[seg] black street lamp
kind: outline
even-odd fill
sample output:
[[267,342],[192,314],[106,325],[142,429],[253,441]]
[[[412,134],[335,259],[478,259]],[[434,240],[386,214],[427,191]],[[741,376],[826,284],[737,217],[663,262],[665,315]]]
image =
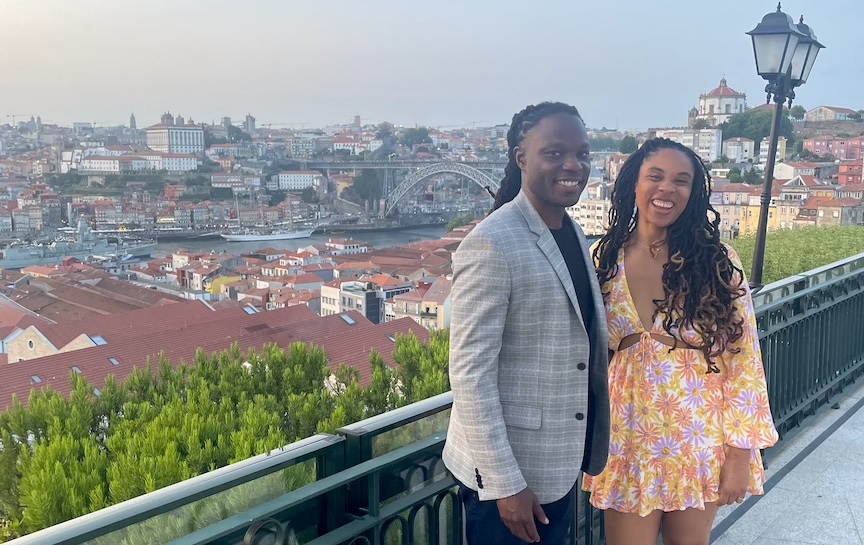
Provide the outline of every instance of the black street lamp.
[[796,26],[791,17],[781,11],[781,6],[778,2],[777,11],[766,15],[754,30],[747,33],[752,39],[757,73],[768,82],[765,89],[768,103],[773,99],[775,106],[769,144],[755,249],[750,283],[754,292],[762,287],[768,217],[773,187],[774,170],[784,103],[788,102],[790,108],[795,97],[794,88],[806,83],[820,49],[825,47],[817,41],[811,29],[803,23],[803,16]]

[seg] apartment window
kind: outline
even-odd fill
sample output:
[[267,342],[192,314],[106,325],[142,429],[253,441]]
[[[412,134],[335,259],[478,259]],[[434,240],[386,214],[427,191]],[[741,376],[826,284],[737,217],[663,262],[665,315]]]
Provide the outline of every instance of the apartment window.
[[818,210],[818,216],[820,217],[824,217],[824,210]]
[[74,365],[69,368],[72,370],[72,371],[78,374],[81,374],[82,372],[83,371],[79,368],[81,367],[75,366]]
[[833,217],[835,218],[839,218],[840,216],[840,212],[836,210],[834,211],[833,212]]
[[120,364],[119,360],[117,358],[113,357],[109,357],[108,360],[113,366],[119,366]]
[[35,374],[30,376],[33,383],[41,383],[43,382],[40,376]]
[[98,335],[94,336],[92,336],[91,339],[97,347],[98,346],[102,346],[107,344],[107,341],[102,336]]
[[29,339],[27,345],[29,349],[33,350],[35,347],[34,341],[31,339],[30,341]]

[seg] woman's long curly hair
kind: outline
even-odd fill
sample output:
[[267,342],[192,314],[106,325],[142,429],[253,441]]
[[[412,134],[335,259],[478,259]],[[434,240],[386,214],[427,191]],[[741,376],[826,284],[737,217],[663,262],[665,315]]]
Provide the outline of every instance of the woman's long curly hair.
[[507,134],[508,154],[508,163],[505,168],[505,173],[498,190],[494,197],[494,203],[492,211],[496,210],[516,197],[521,189],[522,183],[522,172],[516,161],[515,148],[520,145],[529,131],[546,117],[558,114],[570,114],[582,119],[577,109],[570,105],[558,102],[543,102],[536,105],[531,105],[514,115]]
[[691,328],[701,337],[701,346],[696,347],[706,356],[709,373],[720,372],[714,360],[743,336],[744,321],[734,313],[732,302],[743,295],[743,271],[731,263],[726,247],[720,240],[719,227],[720,217],[709,201],[711,193],[711,178],[705,165],[697,154],[685,146],[667,139],[655,138],[648,141],[629,157],[621,168],[613,189],[608,231],[600,240],[593,253],[603,296],[608,296],[610,282],[618,273],[618,259],[620,250],[627,246],[637,226],[636,187],[643,162],[659,150],[670,149],[680,151],[691,161],[694,171],[691,196],[683,214],[668,228],[666,241],[668,246],[669,260],[664,266],[662,277],[665,299],[655,300],[654,319],[659,314],[663,316],[662,328],[677,341],[680,329]]

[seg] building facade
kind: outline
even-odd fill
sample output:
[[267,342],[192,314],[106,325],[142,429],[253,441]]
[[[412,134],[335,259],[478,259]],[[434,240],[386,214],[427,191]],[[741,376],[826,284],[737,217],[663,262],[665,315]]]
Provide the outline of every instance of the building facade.
[[823,106],[819,106],[805,113],[805,121],[810,122],[814,122],[827,121],[832,122],[849,120],[851,115],[857,113],[853,110],[846,108]]
[[695,152],[706,162],[716,162],[722,154],[722,131],[719,129],[653,129],[649,131],[649,138],[653,137],[666,138],[682,144]]
[[698,109],[691,110],[688,118],[689,126],[692,128],[697,120],[702,120],[712,127],[716,127],[725,122],[734,114],[742,113],[747,109],[746,102],[746,95],[738,92],[728,86],[724,77],[720,82],[719,86],[708,93],[700,95]]
[[283,171],[278,174],[278,189],[284,191],[301,191],[314,185],[317,177],[319,179],[323,178],[322,173],[315,171]]
[[147,128],[147,146],[154,151],[173,154],[203,154],[205,148],[203,127],[191,124],[175,124],[174,119],[169,113],[162,117],[162,123]]
[[752,162],[754,158],[755,142],[751,139],[739,137],[727,139],[723,144],[723,155],[728,158],[731,163],[739,163]]

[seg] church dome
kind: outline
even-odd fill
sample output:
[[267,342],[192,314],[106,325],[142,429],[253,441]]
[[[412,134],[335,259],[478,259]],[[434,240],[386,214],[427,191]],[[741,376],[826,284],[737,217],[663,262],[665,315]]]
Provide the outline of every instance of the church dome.
[[720,85],[711,91],[707,96],[742,96],[738,92],[731,88],[727,86],[727,82],[725,78],[720,80]]

